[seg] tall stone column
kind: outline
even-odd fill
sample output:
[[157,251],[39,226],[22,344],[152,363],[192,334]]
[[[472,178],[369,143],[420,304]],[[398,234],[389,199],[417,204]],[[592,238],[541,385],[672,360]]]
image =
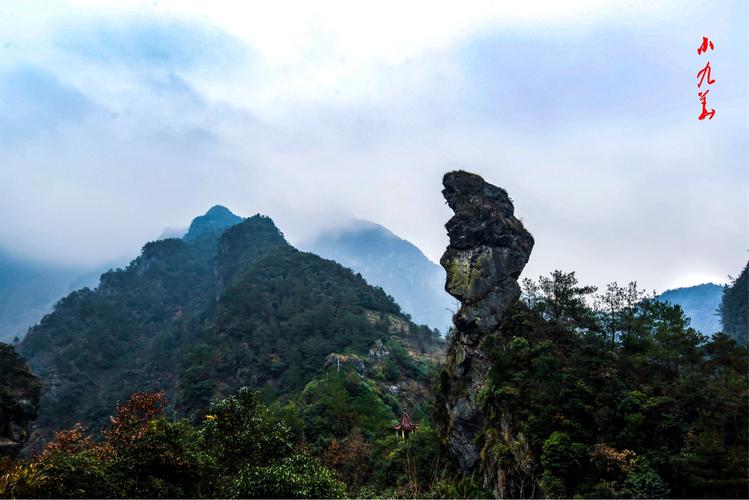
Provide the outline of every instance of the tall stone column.
[[450,243],[439,263],[447,270],[446,291],[459,300],[462,305],[454,317],[454,331],[448,350],[442,379],[441,408],[444,418],[439,422],[440,432],[464,472],[469,473],[476,469],[480,458],[476,437],[483,430],[484,420],[477,396],[486,383],[489,365],[484,346],[485,340],[495,334],[507,307],[521,294],[517,280],[529,257],[534,244],[534,239],[514,215],[514,207],[506,191],[483,180],[480,176],[462,171],[446,173],[443,180],[443,194],[454,215],[446,224]]

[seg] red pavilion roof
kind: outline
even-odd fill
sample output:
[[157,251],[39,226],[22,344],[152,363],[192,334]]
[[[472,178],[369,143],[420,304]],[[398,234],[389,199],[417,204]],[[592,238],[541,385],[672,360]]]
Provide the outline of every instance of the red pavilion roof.
[[411,431],[416,430],[416,425],[409,416],[405,411],[399,423],[392,427],[396,430]]

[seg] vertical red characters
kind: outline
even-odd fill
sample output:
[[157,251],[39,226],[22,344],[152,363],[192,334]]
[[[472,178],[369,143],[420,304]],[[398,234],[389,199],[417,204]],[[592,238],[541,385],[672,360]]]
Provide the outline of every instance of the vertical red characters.
[[[707,110],[707,95],[710,91],[707,88],[703,91],[699,91],[698,94],[702,107],[702,111],[698,118],[701,121],[707,118],[711,120],[716,113],[715,109]],[[716,80],[711,78],[711,70],[710,61],[708,61],[704,68],[697,73],[698,82],[697,86],[700,90],[703,84],[712,85]],[[714,50],[714,43],[707,38],[703,36],[702,44],[698,47],[697,52],[699,56],[705,53],[709,50]]]

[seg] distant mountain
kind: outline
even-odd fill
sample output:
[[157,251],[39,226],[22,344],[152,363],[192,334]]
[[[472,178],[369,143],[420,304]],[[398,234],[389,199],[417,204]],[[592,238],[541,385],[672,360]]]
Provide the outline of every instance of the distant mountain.
[[140,256],[123,269],[104,273],[96,290],[82,289],[67,296],[29,332],[17,348],[44,384],[40,416],[36,423],[35,440],[79,421],[94,427],[104,422],[112,406],[135,391],[164,389],[178,414],[197,415],[212,400],[232,393],[244,385],[262,389],[267,397],[292,395],[302,390],[309,381],[323,373],[325,357],[334,352],[365,356],[379,339],[385,350],[409,359],[423,352],[426,361],[443,343],[430,329],[410,323],[392,298],[337,263],[298,250],[287,243],[270,218],[257,215],[243,220],[223,208],[215,208],[195,219],[184,239],[168,239],[146,243]]
[[78,268],[50,265],[20,258],[0,250],[0,341],[10,341],[16,337],[22,338],[30,326],[39,321],[43,315],[51,311],[54,304],[59,298],[76,288],[96,283],[99,275],[91,275],[90,271]]
[[686,316],[691,319],[691,326],[705,335],[709,335],[722,330],[721,320],[719,310],[725,287],[711,283],[668,290],[658,297],[662,301],[681,306]]
[[370,283],[381,287],[394,298],[416,323],[425,324],[446,333],[452,324],[452,314],[457,308],[457,302],[444,291],[445,279],[445,272],[442,267],[432,262],[413,244],[398,237],[383,226],[368,221],[354,220],[347,225],[341,228],[324,232],[313,240],[302,245],[304,249],[333,260],[359,273]]

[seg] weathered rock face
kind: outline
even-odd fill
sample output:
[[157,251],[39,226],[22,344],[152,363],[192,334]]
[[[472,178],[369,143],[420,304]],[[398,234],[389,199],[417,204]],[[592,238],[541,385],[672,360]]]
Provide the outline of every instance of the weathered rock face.
[[345,370],[347,366],[353,367],[362,379],[366,376],[366,368],[363,360],[354,354],[347,355],[335,353],[332,353],[325,357],[324,366],[325,370],[333,369],[335,370],[339,370],[343,367]]
[[440,433],[465,473],[476,471],[480,460],[480,444],[476,441],[483,428],[484,420],[478,399],[479,392],[485,385],[489,364],[483,347],[487,339],[498,334],[498,327],[508,306],[519,297],[520,290],[517,280],[529,257],[534,243],[533,238],[514,215],[514,207],[507,193],[502,189],[487,183],[479,176],[461,171],[447,173],[443,180],[443,194],[455,214],[446,225],[450,243],[440,262],[447,272],[446,290],[462,303],[454,318],[454,333],[448,349],[442,380],[440,407],[441,414]]
[[14,457],[28,438],[30,423],[37,416],[40,392],[40,385],[37,379],[31,372],[12,346],[0,343],[0,457]]

